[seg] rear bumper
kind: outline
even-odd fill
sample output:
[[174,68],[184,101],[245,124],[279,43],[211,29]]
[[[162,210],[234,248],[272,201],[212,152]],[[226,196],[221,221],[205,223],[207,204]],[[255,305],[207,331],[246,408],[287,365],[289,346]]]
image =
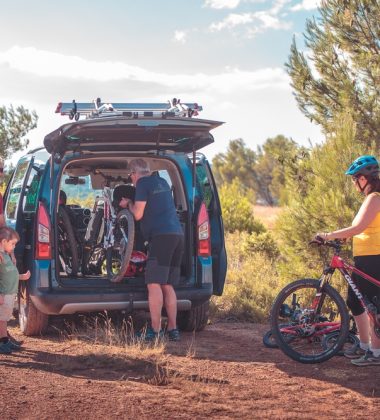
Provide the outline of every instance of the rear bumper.
[[[50,315],[57,315],[87,312],[94,312],[108,310],[123,310],[129,312],[140,309],[148,309],[147,291],[130,293],[97,291],[65,291],[63,290],[57,291],[36,289],[30,291],[30,295],[33,302],[37,309],[43,313]],[[178,310],[183,311],[189,310],[194,306],[207,300],[212,296],[212,284],[204,284],[201,288],[186,288],[176,289],[178,306]]]

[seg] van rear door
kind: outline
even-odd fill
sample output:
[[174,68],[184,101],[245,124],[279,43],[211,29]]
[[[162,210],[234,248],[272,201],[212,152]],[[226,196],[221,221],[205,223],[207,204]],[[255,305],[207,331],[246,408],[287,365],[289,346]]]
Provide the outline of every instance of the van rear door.
[[197,153],[196,156],[196,174],[198,183],[201,191],[203,201],[205,204],[208,211],[210,225],[211,239],[212,270],[213,272],[213,294],[220,296],[223,292],[227,268],[227,258],[224,237],[224,229],[220,202],[216,186],[209,163],[203,154]]

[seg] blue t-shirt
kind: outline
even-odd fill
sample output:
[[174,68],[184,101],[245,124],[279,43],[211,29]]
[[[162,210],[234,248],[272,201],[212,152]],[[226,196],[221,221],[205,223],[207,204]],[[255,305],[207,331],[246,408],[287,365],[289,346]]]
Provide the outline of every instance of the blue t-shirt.
[[173,199],[171,190],[166,180],[156,175],[141,177],[137,182],[136,188],[135,201],[139,201],[146,202],[143,216],[141,220],[141,229],[145,240],[149,240],[154,236],[161,234],[183,234],[182,228],[177,215]]

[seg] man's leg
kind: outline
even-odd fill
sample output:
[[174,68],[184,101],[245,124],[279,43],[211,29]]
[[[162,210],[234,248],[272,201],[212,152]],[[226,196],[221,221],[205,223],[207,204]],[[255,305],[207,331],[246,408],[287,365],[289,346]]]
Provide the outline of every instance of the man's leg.
[[148,295],[149,307],[151,318],[151,323],[152,327],[155,332],[159,332],[161,329],[161,315],[163,304],[163,293],[160,284],[156,283],[147,284],[148,291]]
[[167,328],[169,331],[175,329],[177,326],[176,322],[177,314],[177,299],[175,291],[172,285],[168,284],[163,284],[165,285],[161,285],[163,293],[164,299],[165,308],[167,313],[168,319],[168,324]]

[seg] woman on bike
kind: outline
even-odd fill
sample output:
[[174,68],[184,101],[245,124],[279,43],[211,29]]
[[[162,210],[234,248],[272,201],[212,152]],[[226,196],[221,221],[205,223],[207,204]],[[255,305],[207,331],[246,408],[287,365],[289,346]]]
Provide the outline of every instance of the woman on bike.
[[[319,233],[316,235],[326,240],[353,238],[353,253],[355,267],[373,277],[380,280],[380,192],[379,163],[374,156],[365,155],[359,157],[353,162],[345,173],[352,177],[352,181],[356,189],[365,196],[364,200],[350,227],[327,233]],[[371,321],[352,289],[349,286],[347,304],[353,315],[359,331],[360,347],[351,349],[344,354],[353,361],[351,362],[357,366],[380,365],[380,338],[377,337]],[[352,272],[352,277],[361,290],[372,303],[380,303],[380,290],[373,284]]]

